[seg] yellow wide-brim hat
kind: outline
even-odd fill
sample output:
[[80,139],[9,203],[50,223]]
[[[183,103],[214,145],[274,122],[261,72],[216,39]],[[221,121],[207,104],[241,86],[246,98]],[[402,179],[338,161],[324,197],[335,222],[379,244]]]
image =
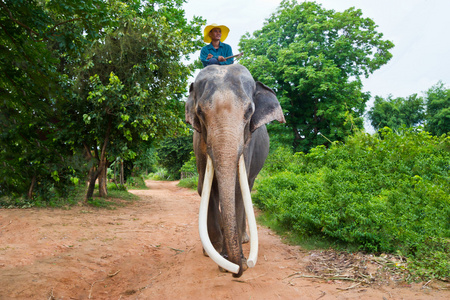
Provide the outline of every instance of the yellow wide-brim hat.
[[209,33],[212,29],[216,28],[220,28],[222,33],[222,35],[220,41],[223,42],[227,38],[229,31],[230,31],[228,27],[224,25],[219,25],[215,23],[212,23],[212,24],[205,27],[204,32],[204,42],[207,43],[211,43],[211,38],[209,37]]

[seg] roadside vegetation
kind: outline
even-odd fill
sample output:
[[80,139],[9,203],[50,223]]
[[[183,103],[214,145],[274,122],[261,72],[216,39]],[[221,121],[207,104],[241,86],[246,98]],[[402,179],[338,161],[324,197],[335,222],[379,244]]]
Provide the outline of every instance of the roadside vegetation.
[[408,259],[408,269],[418,279],[438,278],[449,281],[450,264],[450,137],[446,135],[437,137],[419,129],[405,129],[397,133],[388,128],[384,128],[374,135],[359,133],[349,137],[343,142],[335,142],[328,148],[321,146],[314,148],[307,154],[300,152],[294,153],[286,148],[278,148],[270,156],[256,185],[257,192],[253,198],[255,204],[264,211],[266,220],[275,227],[282,230],[298,241],[306,240],[326,241],[328,245],[339,248],[350,249],[374,253],[390,253],[399,255]]

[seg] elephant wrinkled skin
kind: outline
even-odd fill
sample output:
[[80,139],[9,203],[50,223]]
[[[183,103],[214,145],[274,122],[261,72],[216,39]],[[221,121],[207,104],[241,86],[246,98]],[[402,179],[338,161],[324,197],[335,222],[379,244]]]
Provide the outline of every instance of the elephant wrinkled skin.
[[207,221],[208,234],[214,248],[230,261],[239,266],[239,272],[233,276],[238,277],[242,275],[245,260],[242,251],[242,241],[247,235],[245,231],[245,214],[241,191],[237,174],[239,157],[244,156],[249,188],[252,189],[256,177],[262,168],[269,151],[269,138],[265,124],[274,120],[285,123],[281,107],[274,93],[271,89],[259,82],[255,82],[249,71],[241,65],[233,65],[223,66],[213,65],[205,68],[197,76],[195,82],[191,84],[189,97],[186,103],[186,120],[195,129],[194,133],[193,144],[199,176],[198,185],[198,191],[201,196],[204,179],[207,157],[211,158],[214,169],[214,174],[209,201]]

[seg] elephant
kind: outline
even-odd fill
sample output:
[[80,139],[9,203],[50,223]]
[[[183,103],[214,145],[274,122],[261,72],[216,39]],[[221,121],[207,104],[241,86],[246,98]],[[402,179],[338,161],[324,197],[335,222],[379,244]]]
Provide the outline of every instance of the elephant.
[[222,267],[232,272],[234,277],[240,277],[247,267],[252,267],[256,261],[256,256],[251,264],[245,259],[242,250],[242,242],[248,238],[246,231],[246,214],[249,225],[251,248],[249,257],[257,255],[257,235],[250,195],[255,179],[262,168],[269,152],[269,137],[265,124],[275,120],[285,124],[283,112],[275,93],[262,83],[254,80],[248,69],[240,64],[220,66],[212,64],[201,70],[190,87],[185,107],[185,120],[194,127],[193,144],[199,177],[198,182],[198,192],[206,206],[200,206],[199,223],[200,237],[207,235],[202,241],[203,247],[211,258]]

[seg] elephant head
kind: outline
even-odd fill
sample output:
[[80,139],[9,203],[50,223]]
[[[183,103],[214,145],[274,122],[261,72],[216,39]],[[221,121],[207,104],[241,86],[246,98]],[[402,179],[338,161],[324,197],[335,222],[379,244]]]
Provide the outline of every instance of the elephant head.
[[[260,170],[267,155],[269,142],[265,124],[274,120],[285,122],[281,107],[274,93],[271,89],[259,82],[255,82],[249,71],[241,65],[218,66],[212,65],[202,70],[191,85],[189,98],[186,103],[186,121],[194,127],[194,147],[199,175],[199,193],[202,197],[202,203],[206,202],[206,209],[200,209],[199,223],[201,238],[202,232],[206,232],[206,240],[201,239],[205,250],[216,263],[233,272],[235,276],[240,277],[244,269],[242,263],[242,236],[245,229],[245,216],[240,217],[243,207],[242,194],[246,195],[251,206],[250,192],[256,175]],[[257,243],[257,237],[252,227],[256,230],[256,223],[251,224],[250,220],[254,220],[253,210],[245,206],[251,235],[252,247]],[[216,251],[207,250],[211,247],[210,236],[213,241],[214,248],[227,258],[233,267],[222,265],[224,259],[218,256]],[[208,211],[208,221],[200,221],[205,212]],[[208,223],[208,231],[202,227]],[[216,179],[212,182],[212,173]]]

